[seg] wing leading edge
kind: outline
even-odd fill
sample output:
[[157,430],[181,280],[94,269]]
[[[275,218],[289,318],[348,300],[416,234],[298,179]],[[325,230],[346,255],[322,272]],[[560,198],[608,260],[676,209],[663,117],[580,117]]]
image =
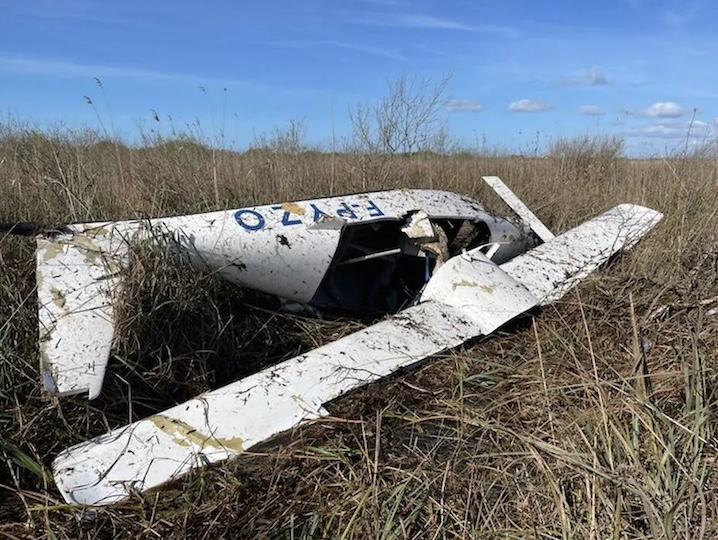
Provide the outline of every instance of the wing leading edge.
[[453,258],[430,281],[419,304],[356,333],[147,418],[72,447],[59,454],[52,465],[56,484],[67,502],[94,505],[110,504],[127,498],[133,491],[151,489],[205,464],[227,459],[274,435],[287,430],[301,422],[325,416],[324,404],[344,393],[461,344],[474,337],[486,335],[532,307],[560,298],[563,294],[620,249],[630,247],[660,221],[662,214],[636,205],[621,205],[498,267],[477,250]]

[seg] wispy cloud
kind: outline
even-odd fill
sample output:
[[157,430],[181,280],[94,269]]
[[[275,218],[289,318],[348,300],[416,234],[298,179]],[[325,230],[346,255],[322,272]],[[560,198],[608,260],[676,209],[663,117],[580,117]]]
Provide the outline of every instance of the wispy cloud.
[[113,5],[109,3],[95,2],[84,0],[63,0],[63,2],[45,1],[28,2],[21,6],[21,12],[33,17],[62,20],[71,20],[103,24],[122,25],[134,25],[133,21],[116,13]]
[[[41,59],[9,55],[0,52],[0,73],[15,75],[34,76],[48,76],[69,79],[113,78],[164,81],[178,81],[196,84],[205,84],[212,82],[211,78],[188,74],[167,72],[127,66],[115,66],[96,64],[86,64],[58,59]],[[242,84],[247,81],[223,81],[227,84]]]
[[384,26],[410,28],[432,30],[448,30],[501,35],[505,37],[518,37],[519,33],[517,29],[510,27],[498,25],[471,25],[455,19],[447,18],[415,13],[397,13],[393,14],[383,14],[375,16],[364,16],[352,18],[354,23],[376,26]]
[[662,13],[663,20],[670,26],[674,27],[675,29],[682,30],[687,26],[695,21],[698,17],[703,8],[704,7],[696,3],[690,4],[684,3],[679,10],[667,10]]
[[677,118],[684,115],[684,111],[678,103],[674,102],[657,102],[646,108],[633,112],[634,115],[647,117],[660,118]]
[[594,105],[583,105],[578,107],[578,112],[585,115],[592,116],[602,116],[605,114],[603,109],[601,107]]
[[390,59],[402,61],[407,59],[404,55],[393,49],[389,49],[358,44],[333,41],[321,41],[320,44],[332,46],[371,55],[384,57]]
[[332,47],[349,50],[369,55],[382,57],[393,60],[403,61],[407,58],[398,50],[354,43],[329,40],[310,40],[308,41],[273,41],[266,44],[270,46],[297,49],[306,49],[324,47]]
[[552,110],[554,106],[551,102],[542,100],[524,99],[511,102],[506,109],[511,112],[544,112]]
[[559,80],[558,84],[566,86],[605,86],[613,84],[599,69],[600,68],[594,66],[586,71],[586,73]]
[[467,99],[459,99],[454,98],[446,100],[444,104],[444,109],[450,112],[478,112],[482,110],[483,106],[477,102]]

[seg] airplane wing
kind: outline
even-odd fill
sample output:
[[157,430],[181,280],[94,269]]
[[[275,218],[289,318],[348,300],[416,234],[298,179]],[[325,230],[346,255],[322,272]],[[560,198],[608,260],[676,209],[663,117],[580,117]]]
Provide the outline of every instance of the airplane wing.
[[303,421],[317,419],[327,414],[323,404],[349,391],[492,331],[533,307],[557,299],[620,249],[629,247],[659,222],[662,214],[636,205],[621,205],[500,266],[492,262],[478,248],[450,259],[435,273],[422,294],[420,303],[365,329],[216,390],[210,391],[175,407],[64,450],[54,459],[53,472],[57,487],[68,502],[92,505],[110,504],[128,498],[132,492],[151,489],[206,464],[227,459],[272,436],[289,429]]
[[502,269],[529,289],[539,298],[541,305],[556,301],[618,251],[630,249],[662,219],[662,214],[648,208],[629,204],[622,204],[509,261],[501,265]]

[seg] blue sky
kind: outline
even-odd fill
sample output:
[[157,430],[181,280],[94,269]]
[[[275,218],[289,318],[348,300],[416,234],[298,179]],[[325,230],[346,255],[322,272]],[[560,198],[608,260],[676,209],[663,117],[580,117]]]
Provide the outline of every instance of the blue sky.
[[[440,79],[443,73],[451,72],[442,110],[452,133],[470,147],[483,142],[510,150],[526,150],[553,137],[590,132],[623,135],[632,153],[663,152],[691,143],[714,139],[718,131],[718,3],[710,0],[295,0],[193,2],[188,0],[0,0],[0,117],[17,117],[46,125],[99,126],[100,120],[127,138],[137,137],[140,128],[168,130],[193,125],[207,136],[217,135],[223,127],[228,143],[244,148],[254,135],[298,119],[306,123],[310,143],[328,143],[332,133],[349,134],[349,107],[385,95],[387,82],[407,73]],[[88,105],[84,96],[90,96],[97,108]]]

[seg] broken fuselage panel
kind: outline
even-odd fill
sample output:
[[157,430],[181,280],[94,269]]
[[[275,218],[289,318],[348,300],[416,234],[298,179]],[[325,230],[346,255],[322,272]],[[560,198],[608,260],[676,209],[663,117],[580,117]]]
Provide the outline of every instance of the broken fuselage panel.
[[489,214],[479,202],[455,193],[431,190],[404,190],[369,193],[246,208],[221,212],[155,219],[144,222],[121,222],[70,226],[74,232],[93,237],[97,231],[121,231],[128,245],[134,240],[150,237],[170,238],[197,269],[213,272],[236,284],[268,293],[290,301],[309,304],[317,308],[343,310],[354,313],[395,312],[412,300],[428,280],[436,267],[462,251],[486,244],[495,244],[499,246],[492,258],[499,264],[535,246],[538,242],[534,234],[508,220]]
[[172,230],[178,243],[198,268],[218,272],[229,281],[278,296],[289,301],[307,304],[323,310],[336,310],[359,314],[395,312],[410,303],[428,280],[436,266],[465,249],[493,242],[501,245],[493,257],[500,263],[536,245],[536,236],[508,220],[489,214],[479,202],[454,193],[434,190],[404,190],[360,194],[240,209],[224,213],[163,219],[154,221]]

